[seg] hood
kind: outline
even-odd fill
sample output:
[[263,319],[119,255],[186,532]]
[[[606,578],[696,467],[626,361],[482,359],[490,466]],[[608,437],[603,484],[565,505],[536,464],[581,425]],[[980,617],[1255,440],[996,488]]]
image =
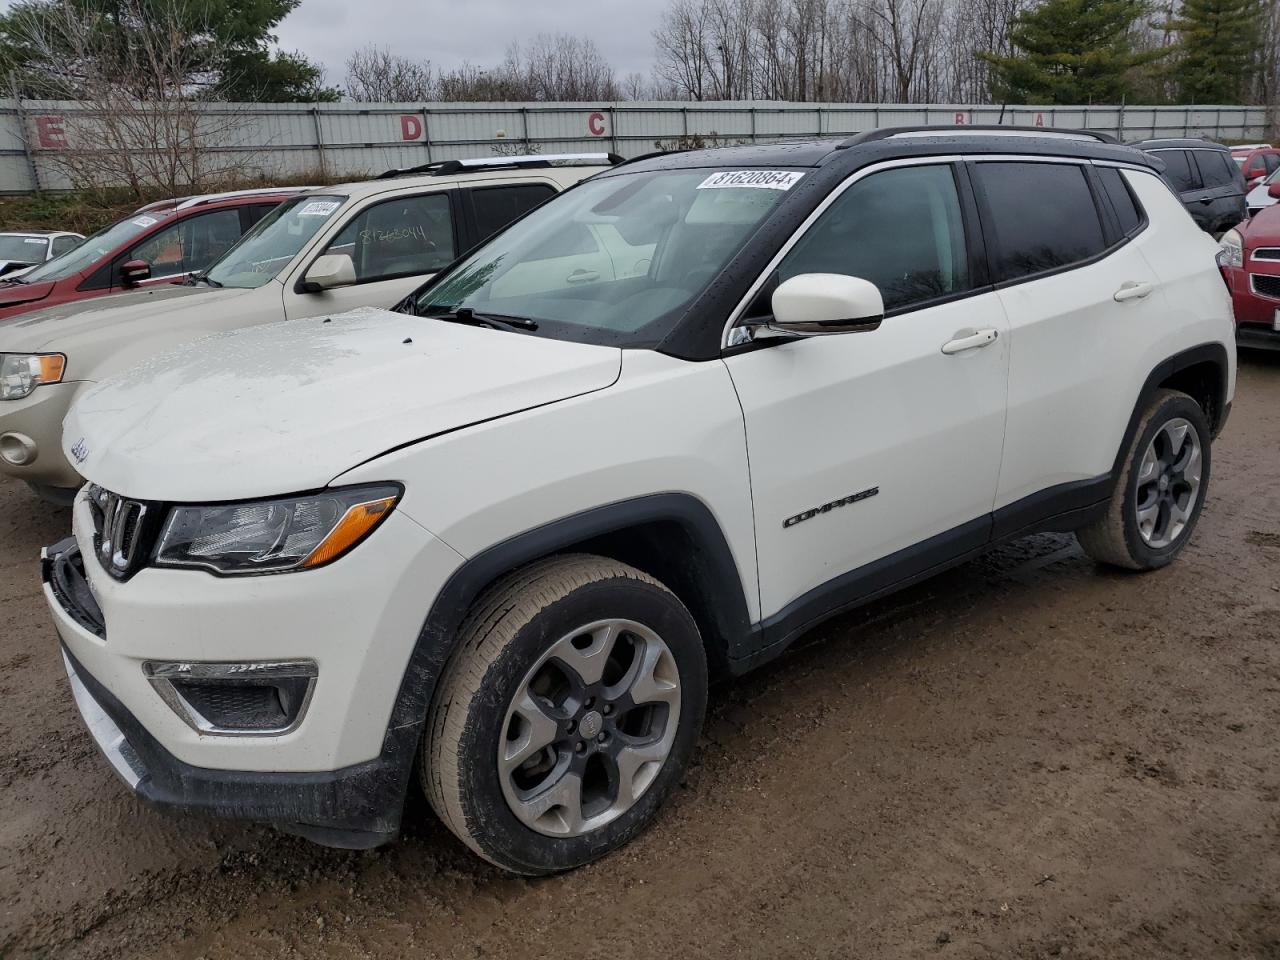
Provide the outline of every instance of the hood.
[[65,422],[63,446],[86,478],[116,492],[141,500],[220,501],[283,495],[324,487],[340,474],[384,452],[441,433],[601,389],[617,381],[622,357],[619,348],[578,344],[364,308],[334,317],[277,322],[196,340],[89,388],[75,403]]
[[[51,293],[55,285],[52,280],[39,283],[28,284],[12,283],[0,283],[0,319],[3,319],[3,308],[24,304],[29,304],[43,299]],[[5,275],[0,279],[9,280],[26,272],[31,268],[17,270]]]
[[1274,205],[1277,201],[1269,195],[1269,184],[1262,183],[1249,190],[1246,196],[1246,202],[1248,206],[1255,207]]
[[1242,234],[1244,249],[1250,250],[1260,246],[1280,246],[1280,204],[1271,203],[1235,229]]
[[[208,305],[212,298],[232,299],[254,291],[237,289],[217,289],[202,285],[165,284],[140,290],[128,291],[69,302],[17,316],[6,321],[0,312],[0,351],[38,351],[48,349],[73,349],[78,338],[88,333],[96,338],[105,334],[113,338],[128,338],[154,328],[154,318],[164,315],[166,329],[180,323],[182,312],[189,306]],[[45,285],[0,285],[0,293],[21,292]]]

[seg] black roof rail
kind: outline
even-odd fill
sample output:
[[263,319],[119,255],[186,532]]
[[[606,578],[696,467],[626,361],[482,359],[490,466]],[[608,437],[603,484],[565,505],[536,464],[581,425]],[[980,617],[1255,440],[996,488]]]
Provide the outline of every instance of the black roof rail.
[[417,175],[447,176],[461,173],[491,170],[549,168],[556,165],[568,166],[583,165],[616,165],[626,161],[620,155],[613,153],[592,153],[584,154],[530,155],[525,156],[480,158],[460,160],[456,159],[430,162],[412,167],[391,169],[373,179],[390,179],[402,176]]
[[931,136],[1006,135],[1022,137],[1040,136],[1051,139],[1090,139],[1101,143],[1118,144],[1118,139],[1109,134],[1084,129],[1011,125],[982,124],[949,126],[935,125],[891,127],[875,129],[857,134],[839,143],[835,149],[844,149],[870,142],[898,137],[919,136]]

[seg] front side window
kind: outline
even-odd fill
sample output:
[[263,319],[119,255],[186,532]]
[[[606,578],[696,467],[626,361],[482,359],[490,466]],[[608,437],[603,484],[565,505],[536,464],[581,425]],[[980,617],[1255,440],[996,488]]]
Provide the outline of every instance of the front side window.
[[589,180],[554,198],[502,232],[414,296],[416,313],[426,316],[468,308],[476,314],[527,318],[540,325],[536,335],[616,346],[653,346],[669,333],[689,306],[714,280],[789,191],[805,174],[798,170],[740,170],[703,168],[624,173]]
[[1165,174],[1176,191],[1181,192],[1197,189],[1200,185],[1198,174],[1192,166],[1190,157],[1187,151],[1181,150],[1160,150],[1152,152],[1154,156],[1163,161],[1166,167]]
[[225,209],[185,218],[159,231],[133,248],[123,257],[123,261],[140,260],[150,264],[152,278],[175,277],[204,269],[229,250],[240,237],[240,218],[238,209]]
[[75,249],[82,241],[78,237],[67,235],[55,237],[52,242],[52,256],[56,257]]
[[358,283],[433,272],[448,264],[456,257],[450,199],[444,194],[399,197],[373,205],[362,211],[345,226],[325,250],[325,254],[346,254],[352,258]]
[[973,167],[974,182],[986,208],[987,236],[995,282],[1007,281],[1070,265],[1097,255],[1106,248],[1101,222],[1083,167],[1075,164],[1042,162],[978,162]]
[[1267,154],[1262,157],[1266,173],[1273,173],[1278,168],[1280,168],[1280,155],[1274,154]]
[[258,288],[273,280],[333,217],[347,200],[346,196],[304,194],[282,203],[260,221],[236,244],[208,270],[207,276],[215,285],[238,288]]
[[971,287],[960,202],[951,166],[929,165],[886,170],[861,179],[844,191],[800,239],[778,266],[778,281],[805,273],[837,273],[869,280],[880,289],[886,310],[893,310],[967,290]]

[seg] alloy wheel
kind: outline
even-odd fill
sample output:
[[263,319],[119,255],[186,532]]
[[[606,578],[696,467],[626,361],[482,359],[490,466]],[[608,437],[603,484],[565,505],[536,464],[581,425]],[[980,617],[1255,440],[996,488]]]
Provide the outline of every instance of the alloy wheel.
[[1164,424],[1153,437],[1139,465],[1135,507],[1138,533],[1151,548],[1160,549],[1170,546],[1180,537],[1193,516],[1200,490],[1203,459],[1199,434],[1191,423],[1183,418],[1175,418]]

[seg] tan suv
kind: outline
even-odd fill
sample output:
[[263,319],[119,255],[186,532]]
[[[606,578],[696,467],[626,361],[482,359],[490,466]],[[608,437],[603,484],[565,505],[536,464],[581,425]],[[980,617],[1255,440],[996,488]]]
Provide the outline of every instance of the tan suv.
[[[391,171],[376,180],[314,189],[282,203],[207,271],[186,281],[31,313],[0,324],[0,472],[28,482],[44,499],[67,503],[81,481],[75,465],[61,452],[61,423],[74,398],[89,384],[171,347],[199,337],[271,321],[337,313],[364,306],[391,307],[445,265],[540,203],[618,160],[613,155],[593,154],[444,161],[405,171]],[[246,363],[270,363],[271,357],[245,358]],[[145,367],[132,374],[145,379]],[[299,373],[282,369],[282,378]]]

